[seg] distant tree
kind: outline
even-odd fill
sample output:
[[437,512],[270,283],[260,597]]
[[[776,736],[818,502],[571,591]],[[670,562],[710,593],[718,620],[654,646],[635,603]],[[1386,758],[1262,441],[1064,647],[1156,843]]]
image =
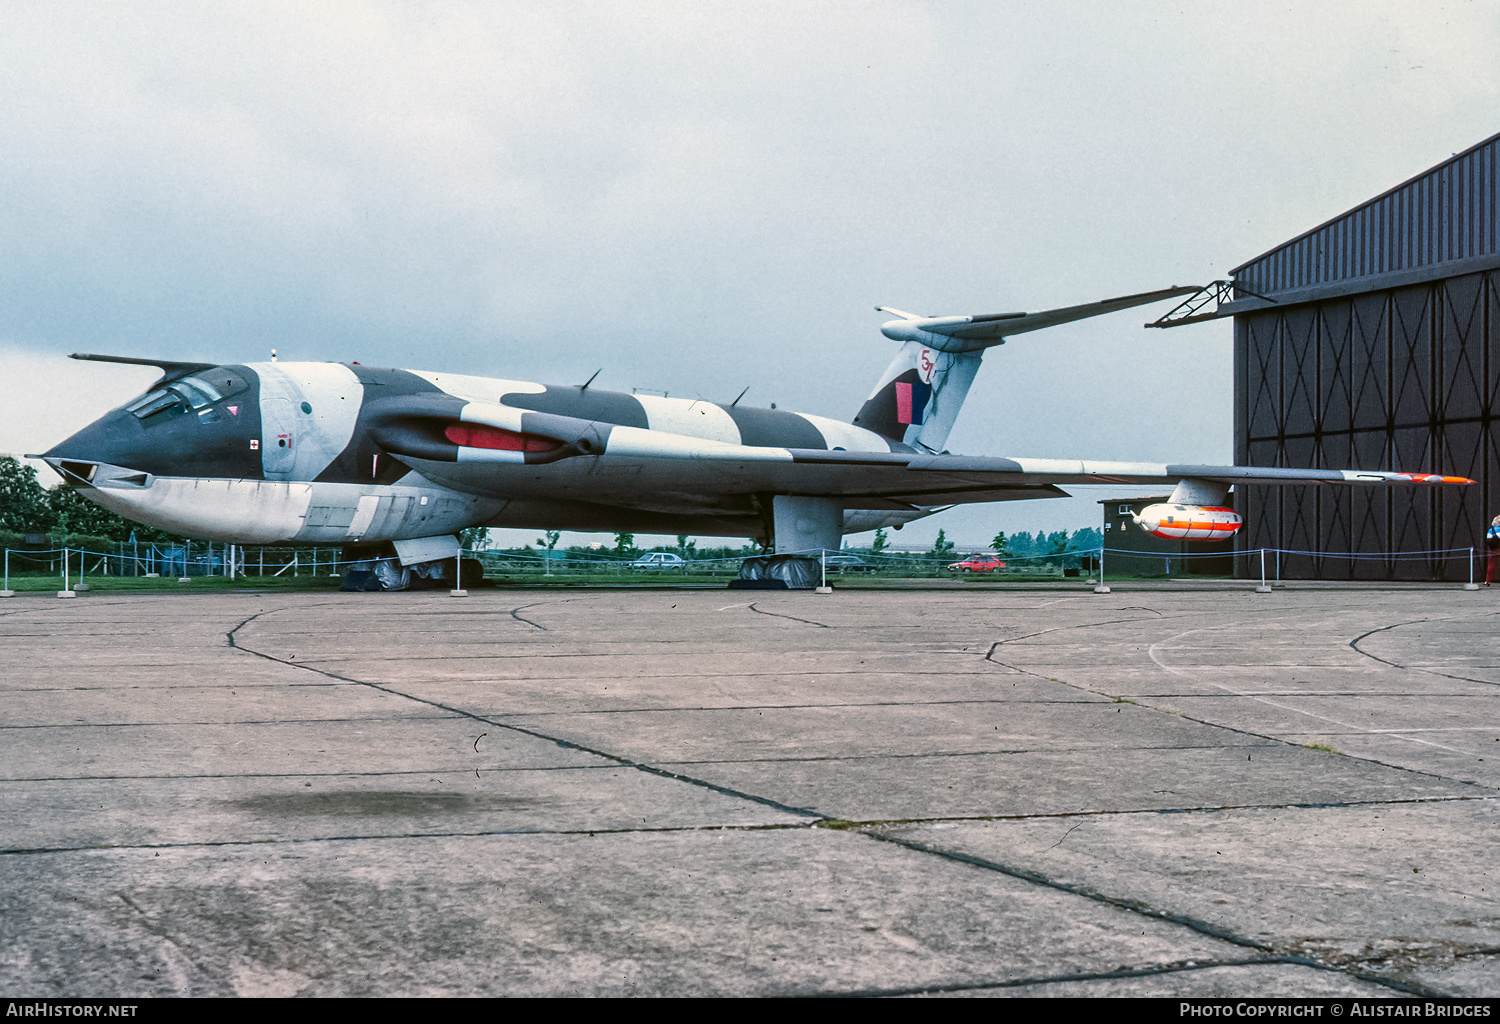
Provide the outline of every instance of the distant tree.
[[472,527],[460,531],[459,538],[461,547],[466,550],[483,550],[489,546],[488,535],[488,528],[478,527]]
[[550,565],[553,551],[560,541],[561,531],[551,530],[545,532],[544,537],[539,539],[535,542],[545,548],[545,571],[547,575],[551,575]]
[[697,548],[696,541],[691,541],[689,535],[677,535],[677,546],[676,550],[679,555],[685,559],[694,557],[697,553]]
[[1069,542],[1070,549],[1077,551],[1094,551],[1102,546],[1102,535],[1099,530],[1089,527],[1085,527],[1074,532]]
[[880,554],[888,548],[889,544],[887,531],[883,528],[879,528],[875,532],[871,547],[871,554]]
[[957,551],[954,543],[946,539],[945,531],[940,529],[931,552],[932,557],[937,558],[946,558],[953,557]]
[[115,513],[81,496],[73,488],[59,485],[46,493],[54,530],[64,534],[78,534],[124,541],[137,526]]
[[627,558],[634,557],[640,552],[634,545],[634,534],[627,532],[616,532],[615,537],[615,545],[613,551],[618,557]]
[[24,532],[35,529],[46,529],[52,525],[52,515],[47,493],[36,479],[36,470],[9,456],[0,456],[0,528],[16,532]]
[[1046,554],[1063,554],[1069,549],[1068,532],[1064,530],[1051,533],[1046,536],[1045,543],[1047,549]]
[[992,546],[997,555],[1004,557],[1010,556],[1011,552],[1008,539],[1004,531],[1000,530],[992,540]]

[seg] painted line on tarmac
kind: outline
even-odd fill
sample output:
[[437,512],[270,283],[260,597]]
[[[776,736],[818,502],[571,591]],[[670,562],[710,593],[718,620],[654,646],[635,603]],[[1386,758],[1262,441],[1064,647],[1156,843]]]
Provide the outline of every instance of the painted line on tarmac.
[[1397,623],[1371,630],[1350,641],[1348,646],[1363,656],[1384,664],[1404,670],[1421,672],[1460,681],[1466,681],[1491,686],[1500,686],[1500,682],[1452,674],[1418,666],[1404,665],[1375,655],[1361,648],[1358,644],[1372,635],[1405,626],[1431,621],[1452,621],[1448,619],[1421,619]]
[[[1044,681],[1103,697],[1114,702],[1135,704],[1161,714],[1167,714],[1211,728],[1267,740],[1297,749],[1306,749],[1303,744],[1294,742],[1284,737],[1256,732],[1250,729],[1195,716],[1179,711],[1169,711],[1147,704],[1142,704],[1131,697],[1112,694],[1060,678],[1047,676],[1030,669],[1000,661],[993,656],[1002,644],[1026,637],[998,641],[992,645],[984,660],[998,667]],[[1411,774],[1435,779],[1446,783],[1495,789],[1493,785],[1470,780],[1459,779],[1430,770],[1381,760],[1375,757],[1344,752],[1340,756]],[[1088,625],[1102,625],[1114,623],[1096,623],[1067,627],[1059,627],[1042,632],[1051,632],[1061,629],[1081,628]],[[1138,620],[1118,620],[1129,622],[1142,621]]]
[[[1004,638],[992,643],[984,659],[995,664],[1004,664],[993,660],[994,652],[1001,646],[1052,633],[1115,624],[1134,623],[1144,621],[1140,617],[1089,622],[1053,627],[1013,637]],[[1057,681],[1027,671],[1027,675],[1033,675],[1051,682]],[[1025,670],[1017,668],[1014,670],[1025,672]],[[1004,667],[1014,668],[1014,666],[1005,665]],[[1146,611],[1151,609],[1140,609]],[[1109,698],[1115,700],[1119,698]]]
[[[1368,729],[1358,725],[1308,711],[1212,681],[1196,680],[1225,691],[1234,696],[1247,698],[1280,709],[1341,726],[1360,733],[1373,734],[1376,730]],[[1192,678],[1188,669],[1177,668],[1167,664],[1158,656],[1157,651],[1184,637],[1211,630],[1202,628],[1184,632],[1152,645],[1148,650],[1149,658],[1164,670],[1172,674]],[[1477,753],[1467,751],[1407,735],[1403,731],[1381,730],[1382,734],[1463,755],[1477,757]]]

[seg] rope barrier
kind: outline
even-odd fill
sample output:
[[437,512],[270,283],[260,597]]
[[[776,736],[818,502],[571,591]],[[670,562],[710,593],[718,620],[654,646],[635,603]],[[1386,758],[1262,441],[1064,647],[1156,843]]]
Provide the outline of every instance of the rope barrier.
[[[555,575],[629,571],[736,572],[747,557],[796,556],[826,560],[827,571],[932,571],[957,565],[967,557],[953,554],[806,549],[789,552],[763,552],[707,557],[677,554],[681,563],[642,563],[643,555],[628,556],[611,553],[561,554],[545,552],[461,550],[461,557],[478,560],[495,569],[525,572],[544,569]],[[85,558],[94,558],[94,575],[126,576],[125,566],[180,569],[184,575],[198,567],[201,576],[249,577],[252,566],[261,579],[321,570],[335,576],[347,567],[373,559],[319,558],[315,545],[311,562],[302,560],[309,548],[260,547],[257,563],[251,563],[245,547],[225,545],[223,558],[210,546],[208,552],[194,555],[190,545],[162,547],[153,544],[148,552],[126,551],[123,544],[117,551],[96,551],[84,548],[4,549],[4,591],[8,592],[13,562],[62,561],[63,576],[69,575],[76,554],[81,578],[89,572]],[[1281,557],[1397,563],[1417,561],[1440,562],[1466,556],[1472,564],[1474,548],[1457,548],[1386,552],[1323,551],[1266,547],[1225,551],[1154,552],[1104,546],[1028,555],[996,555],[1006,570],[1062,569],[1065,562],[1083,563],[1073,571],[1101,569],[1105,556],[1137,560],[1164,560],[1169,576],[1172,560],[1275,558],[1279,576]],[[264,555],[275,550],[278,561],[267,566]],[[107,572],[112,559],[120,571]]]

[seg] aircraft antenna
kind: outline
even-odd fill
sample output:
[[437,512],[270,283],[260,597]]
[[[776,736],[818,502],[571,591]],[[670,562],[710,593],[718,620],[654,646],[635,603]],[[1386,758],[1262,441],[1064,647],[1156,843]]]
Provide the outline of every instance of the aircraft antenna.
[[748,391],[750,386],[746,386],[742,391],[731,404],[731,407],[737,406],[738,401],[743,398]]
[[601,367],[595,371],[595,372],[580,388],[580,392],[585,391],[594,380],[602,371],[602,367]]

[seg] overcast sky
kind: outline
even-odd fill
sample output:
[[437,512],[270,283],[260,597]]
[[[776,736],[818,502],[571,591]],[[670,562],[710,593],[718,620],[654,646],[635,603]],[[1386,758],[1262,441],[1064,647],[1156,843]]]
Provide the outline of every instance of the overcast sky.
[[[1500,130],[1500,6],[1495,3],[775,3],[628,3],[6,4],[0,18],[0,453],[41,451],[149,384],[155,371],[70,362],[66,352],[91,351],[235,362],[267,358],[334,360],[578,383],[603,366],[597,386],[729,401],[748,385],[745,402],[851,418],[892,354],[876,304],[932,315],[1032,310],[1226,276],[1228,269]],[[1230,322],[1148,332],[1156,307],[1023,336],[989,354],[948,446],[968,454],[1219,462],[1232,460]],[[929,541],[939,527],[971,546],[1006,531],[1097,526],[1096,492],[1079,499],[960,508],[907,528],[897,540]]]

